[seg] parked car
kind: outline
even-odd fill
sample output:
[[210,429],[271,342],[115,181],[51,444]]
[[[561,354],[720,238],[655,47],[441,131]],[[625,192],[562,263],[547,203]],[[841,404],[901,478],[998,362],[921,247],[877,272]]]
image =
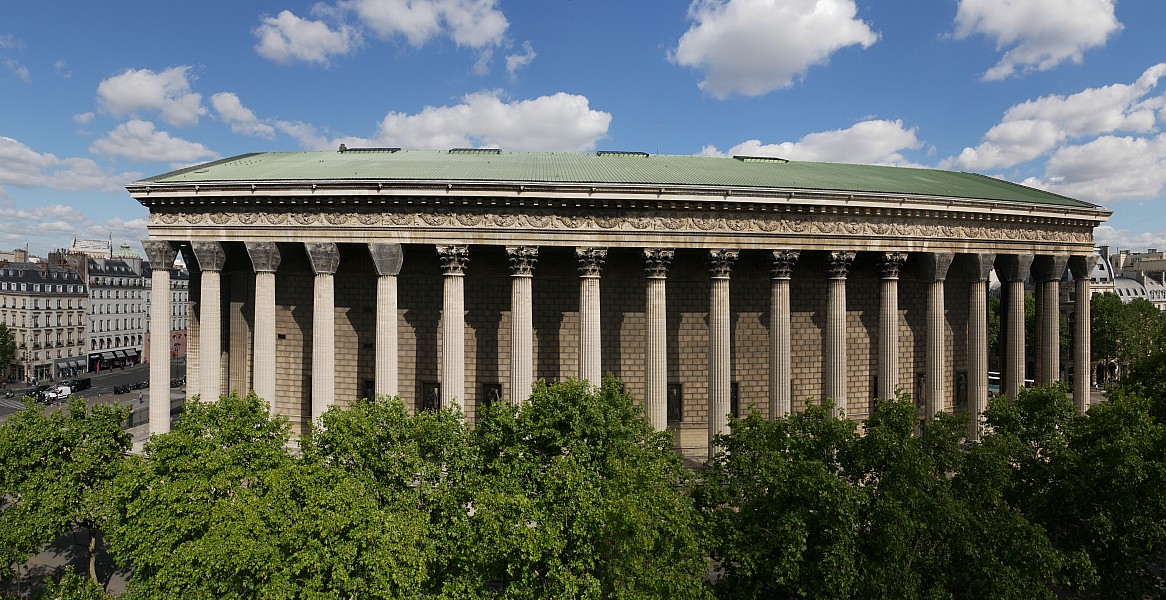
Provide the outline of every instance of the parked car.
[[88,378],[81,378],[73,379],[66,384],[75,392],[88,389],[92,386],[92,379],[87,377]]

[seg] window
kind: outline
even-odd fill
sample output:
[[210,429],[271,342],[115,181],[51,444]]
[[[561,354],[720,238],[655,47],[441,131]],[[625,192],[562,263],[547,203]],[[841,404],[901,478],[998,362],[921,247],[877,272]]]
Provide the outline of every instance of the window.
[[730,385],[730,414],[735,418],[741,418],[739,396],[739,386],[737,382],[732,382]]
[[420,410],[427,411],[436,411],[440,409],[440,384],[433,382],[424,382],[422,385],[422,394],[418,404]]
[[683,391],[682,384],[678,383],[670,383],[667,387],[667,404],[666,411],[668,424],[678,424],[683,422]]
[[482,408],[487,407],[495,403],[501,402],[502,398],[502,388],[501,384],[495,383],[485,383],[482,387],[483,390],[481,402]]

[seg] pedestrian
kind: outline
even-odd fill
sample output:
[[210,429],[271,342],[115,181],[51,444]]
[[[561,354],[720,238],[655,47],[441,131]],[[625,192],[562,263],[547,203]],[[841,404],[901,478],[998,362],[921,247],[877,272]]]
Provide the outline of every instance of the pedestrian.
[[140,405],[143,401],[144,395],[144,393],[140,391],[139,394],[138,398],[138,402]]

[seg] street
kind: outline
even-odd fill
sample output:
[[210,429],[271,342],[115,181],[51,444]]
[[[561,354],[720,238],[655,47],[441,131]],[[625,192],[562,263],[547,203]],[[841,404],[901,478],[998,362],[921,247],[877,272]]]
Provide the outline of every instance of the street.
[[[136,404],[139,394],[142,394],[144,402],[148,401],[149,387],[118,395],[113,394],[113,386],[124,385],[140,381],[148,381],[149,375],[148,362],[138,365],[81,375],[92,379],[92,386],[88,389],[75,393],[75,395],[86,400],[91,405],[98,404],[127,403]],[[21,394],[30,387],[18,382],[9,382],[7,389],[13,391],[15,397],[9,398],[0,397],[0,423],[12,414],[23,408]],[[185,376],[185,359],[171,362],[171,378],[181,378]],[[172,396],[181,393],[184,387],[172,389]],[[57,407],[49,407],[55,411]]]

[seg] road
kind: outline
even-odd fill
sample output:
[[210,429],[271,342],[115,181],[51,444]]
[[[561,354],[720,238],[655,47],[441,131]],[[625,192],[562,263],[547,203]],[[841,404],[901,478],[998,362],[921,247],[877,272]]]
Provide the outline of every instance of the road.
[[[149,368],[148,363],[118,369],[114,369],[86,375],[92,379],[92,387],[74,394],[84,399],[91,405],[123,402],[136,403],[140,392],[144,400],[148,401],[149,389],[132,390],[127,394],[113,395],[113,386],[149,380]],[[22,399],[17,395],[12,398],[0,397],[0,421],[4,420],[10,415],[23,408]],[[171,367],[172,377],[180,378],[185,376],[185,360],[172,361]],[[18,394],[27,390],[28,386],[14,384],[10,383],[7,388]],[[172,388],[172,396],[182,392],[184,388]]]

